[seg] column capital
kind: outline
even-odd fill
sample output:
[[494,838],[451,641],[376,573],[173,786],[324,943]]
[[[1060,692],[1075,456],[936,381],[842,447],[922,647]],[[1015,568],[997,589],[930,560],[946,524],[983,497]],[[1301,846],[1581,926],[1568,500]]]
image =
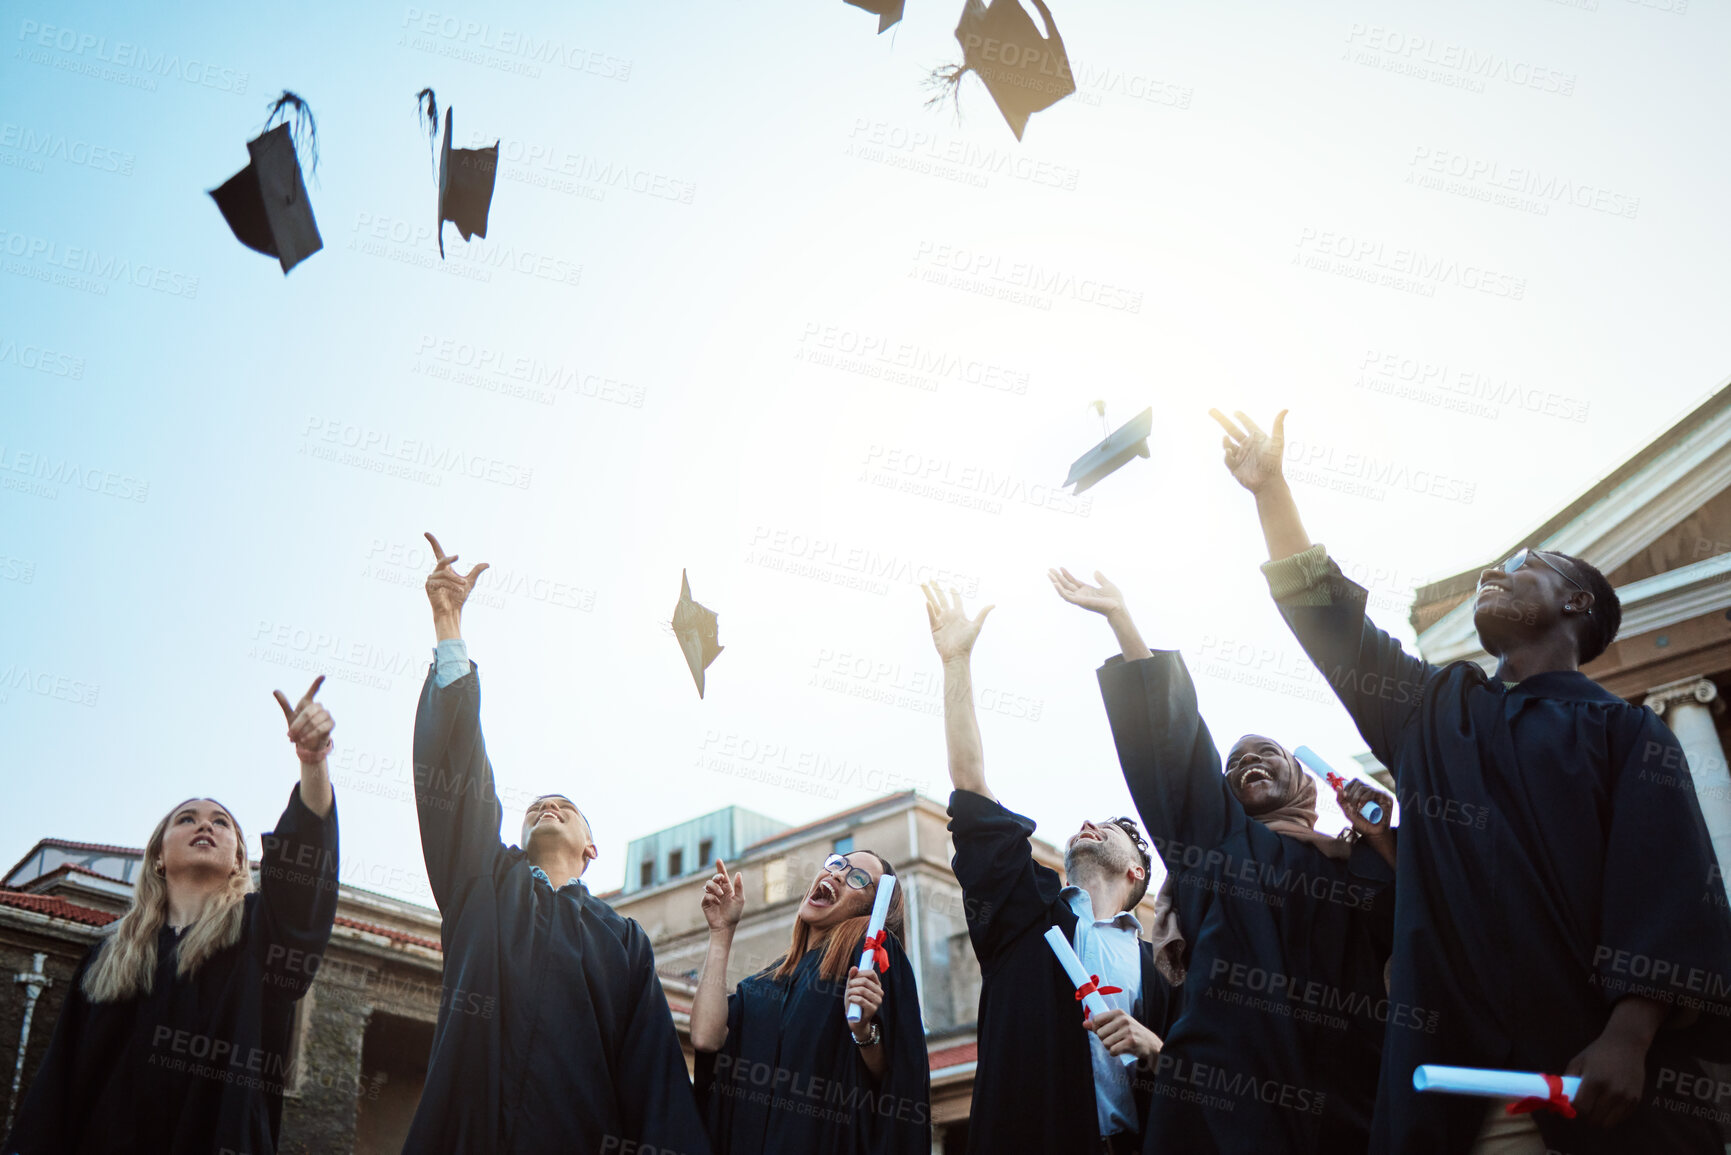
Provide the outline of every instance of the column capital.
[[1692,703],[1707,705],[1716,712],[1724,710],[1723,702],[1718,701],[1718,687],[1705,676],[1693,676],[1651,688],[1645,693],[1644,704],[1662,717],[1670,706]]

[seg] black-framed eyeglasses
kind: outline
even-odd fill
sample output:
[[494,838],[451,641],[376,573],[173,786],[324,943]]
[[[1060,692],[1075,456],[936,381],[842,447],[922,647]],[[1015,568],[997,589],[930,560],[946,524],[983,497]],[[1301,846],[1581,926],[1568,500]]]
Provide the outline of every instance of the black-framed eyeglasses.
[[[1539,561],[1581,592],[1591,593],[1586,587],[1555,564],[1544,557],[1543,552],[1527,548],[1523,548],[1510,557],[1501,567],[1504,573],[1512,574],[1520,569],[1530,561]],[[1590,605],[1587,612],[1593,612]]]
[[846,885],[853,889],[864,890],[870,887],[873,882],[871,875],[862,868],[852,866],[848,859],[840,854],[832,854],[826,858],[823,864],[824,871],[832,873],[845,872],[843,875]]

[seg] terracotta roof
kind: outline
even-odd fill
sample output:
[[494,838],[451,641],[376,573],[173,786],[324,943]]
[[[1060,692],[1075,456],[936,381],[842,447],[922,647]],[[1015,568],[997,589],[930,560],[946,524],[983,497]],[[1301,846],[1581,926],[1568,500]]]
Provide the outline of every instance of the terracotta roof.
[[978,1042],[974,1041],[932,1052],[929,1057],[929,1068],[935,1072],[940,1069],[977,1061],[978,1051]]
[[46,838],[39,841],[38,846],[45,846],[82,852],[93,852],[119,856],[143,858],[144,848],[125,847],[103,844],[86,843],[52,838]]
[[124,886],[132,885],[123,879],[117,878],[74,863],[65,863],[29,881],[28,885],[34,886],[64,874],[75,873],[97,878]]
[[121,917],[117,914],[78,905],[59,897],[29,894],[11,890],[0,890],[0,906],[8,906],[31,911],[91,926],[105,926]]
[[385,937],[397,944],[411,944],[442,952],[442,944],[437,940],[427,938],[392,928],[343,916],[337,916],[334,921],[338,925]]

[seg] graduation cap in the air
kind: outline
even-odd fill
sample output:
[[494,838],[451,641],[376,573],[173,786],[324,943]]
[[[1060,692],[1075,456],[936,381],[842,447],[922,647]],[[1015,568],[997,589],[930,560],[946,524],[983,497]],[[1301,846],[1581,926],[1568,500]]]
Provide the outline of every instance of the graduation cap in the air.
[[1031,114],[1047,108],[1076,90],[1064,44],[1044,0],[1031,0],[1047,27],[1044,36],[1018,0],[968,0],[954,34],[964,50],[962,65],[938,72],[940,79],[956,86],[967,70],[977,73],[1019,141]]
[[878,33],[880,34],[901,20],[904,12],[905,0],[844,0],[850,5],[873,13],[879,16]]
[[[477,235],[486,238],[490,204],[494,190],[498,163],[498,144],[482,149],[452,148],[453,125],[451,107],[445,109],[443,141],[438,170],[438,215],[439,251],[443,259],[443,224],[454,223],[465,241]],[[437,130],[438,108],[434,91],[426,87],[417,96],[417,102],[428,124],[429,140]]]
[[[1134,457],[1150,457],[1147,441],[1151,431],[1152,411],[1150,407],[1115,431],[1073,463],[1064,486],[1075,485],[1074,494],[1080,494],[1128,463]],[[1095,401],[1094,405],[1104,418],[1104,403]]]
[[682,569],[682,584],[681,593],[672,618],[672,628],[678,640],[699,692],[700,700],[704,695],[706,670],[724,648],[718,644],[717,614],[692,600],[686,573]]
[[[297,141],[304,136],[316,170],[316,126],[307,105],[296,95],[286,91],[272,104],[265,131],[247,144],[251,163],[210,194],[238,240],[256,251],[278,258],[285,276],[297,263],[323,248],[306,190],[297,154]],[[295,130],[285,121],[270,128],[270,124],[291,104],[295,110]]]

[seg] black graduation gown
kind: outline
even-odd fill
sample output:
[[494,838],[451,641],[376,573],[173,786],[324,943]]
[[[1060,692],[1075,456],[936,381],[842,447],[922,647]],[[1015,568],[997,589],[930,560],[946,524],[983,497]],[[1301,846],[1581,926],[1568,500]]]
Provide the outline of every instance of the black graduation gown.
[[776,982],[768,972],[742,980],[728,999],[728,1037],[720,1052],[697,1054],[696,1087],[715,1155],[777,1155],[806,1152],[828,1155],[931,1155],[929,1060],[913,971],[898,941],[886,935],[889,970],[880,976],[885,994],[878,1018],[889,1065],[883,1085],[875,1084],[860,1058],[845,1021],[845,978],[829,982],[818,975],[821,950],[809,950],[787,982]]
[[1152,1153],[1324,1152],[1345,1155],[1367,1149],[1384,1021],[1393,1020],[1402,1030],[1425,1030],[1428,1015],[1418,1007],[1392,1010],[1383,985],[1394,906],[1390,868],[1367,844],[1355,843],[1349,859],[1330,859],[1313,845],[1275,832],[1247,816],[1222,774],[1222,760],[1198,711],[1194,686],[1178,652],[1158,651],[1143,661],[1110,660],[1097,674],[1125,779],[1150,837],[1175,881],[1175,905],[1189,945],[1182,1008],[1157,1060],[1145,1150]]
[[[965,918],[983,977],[977,1023],[978,1055],[969,1120],[969,1150],[979,1155],[1007,1152],[1097,1152],[1099,1127],[1089,1037],[1074,989],[1043,935],[1055,925],[1074,943],[1077,915],[1059,895],[1064,885],[1058,873],[1034,860],[1029,840],[1036,823],[977,792],[954,790],[949,801],[950,829],[956,852],[951,864],[963,891]],[[1173,991],[1154,968],[1151,945],[1140,940],[1142,992],[1134,1016],[1156,1034],[1164,1032],[1170,1017]],[[1138,1120],[1146,1120],[1150,1080],[1140,1063],[1132,1077]]]
[[165,926],[160,933],[154,984],[150,994],[122,1002],[93,1004],[83,994],[82,979],[103,944],[91,948],[72,979],[54,1035],[2,1151],[19,1155],[217,1155],[225,1151],[269,1155],[276,1150],[284,1082],[293,1083],[287,1055],[296,1002],[309,988],[328,942],[335,916],[338,878],[337,810],[321,820],[301,803],[297,783],[275,830],[262,836],[259,889],[246,897],[240,941],[213,955],[190,977],[177,976],[176,933]]
[[500,842],[501,810],[479,723],[479,677],[473,662],[469,674],[440,689],[430,669],[417,710],[414,747],[417,807],[427,875],[442,916],[443,992],[427,1077],[403,1152],[625,1155],[645,1147],[662,1155],[705,1155],[708,1145],[648,939],[636,921],[621,917],[580,883],[558,889],[533,877],[525,851]]
[[1648,1057],[1646,1107],[1611,1133],[1547,1113],[1536,1116],[1548,1147],[1561,1153],[1706,1152],[1722,1155],[1711,1126],[1671,1094],[1705,1052],[1719,1053],[1731,1009],[1731,930],[1705,825],[1677,740],[1650,709],[1628,704],[1578,672],[1544,672],[1507,689],[1468,660],[1437,667],[1412,656],[1364,615],[1366,593],[1329,562],[1325,606],[1280,605],[1290,627],[1349,712],[1370,749],[1395,775],[1402,812],[1391,994],[1395,1002],[1438,1009],[1437,1032],[1388,1031],[1372,1150],[1399,1154],[1467,1152],[1486,1114],[1485,1100],[1414,1092],[1413,1070],[1423,1063],[1559,1072],[1602,1031],[1617,998],[1635,992],[1702,1012],[1694,1027],[1661,1031]]

